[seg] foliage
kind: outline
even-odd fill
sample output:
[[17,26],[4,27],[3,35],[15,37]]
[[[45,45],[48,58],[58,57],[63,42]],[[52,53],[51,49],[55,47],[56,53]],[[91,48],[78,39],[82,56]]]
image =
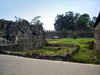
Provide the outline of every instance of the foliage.
[[[85,43],[88,41],[92,41],[95,39],[93,38],[80,38],[76,39],[70,38],[64,38],[62,39],[48,39],[46,40],[50,43],[55,43],[68,44],[76,45],[80,45],[80,50],[78,52],[71,56],[71,59],[69,61],[83,63],[89,63],[100,64],[99,59],[100,61],[99,57],[100,59],[100,54],[98,54],[98,52],[96,50],[92,49],[90,49],[90,45]],[[94,56],[98,57],[97,58],[97,60],[94,59]],[[51,52],[52,47],[50,50]],[[45,52],[45,49],[44,50]],[[46,48],[46,50],[47,50],[47,49]]]
[[74,33],[73,38],[76,39],[77,39],[78,36],[77,33]]
[[3,22],[6,20],[2,19],[0,20]]
[[[93,38],[80,38],[76,39],[70,38],[64,38],[62,39],[48,39],[46,40],[50,43],[60,43],[69,44],[76,45],[80,45],[80,50],[78,52],[71,56],[71,59],[69,61],[83,63],[89,63],[96,64],[100,64],[99,59],[100,61],[100,55],[96,50],[92,49],[90,49],[90,45],[85,43],[88,41],[92,41],[95,39]],[[95,61],[94,56],[98,57],[97,58]]]
[[63,30],[62,30],[64,38],[66,37],[66,29],[64,27]]
[[86,45],[85,42],[89,41],[93,41],[95,39],[93,38],[80,38],[76,39],[70,38],[64,38],[62,39],[48,39],[46,40],[50,43],[56,43],[69,44],[82,45],[80,46]]
[[15,16],[16,21],[14,22],[18,23],[23,21],[25,19],[23,19],[19,17],[17,17]]
[[43,25],[43,23],[38,19],[42,17],[38,16],[34,18],[33,18],[31,22],[31,24],[37,25],[41,24],[39,25]]
[[64,28],[67,30],[93,30],[93,26],[96,20],[96,17],[92,17],[94,18],[91,20],[89,15],[88,14],[84,14],[80,15],[79,13],[75,13],[75,14],[71,11],[67,12],[65,14],[61,14],[56,16],[54,26],[56,31],[57,30],[62,30]]

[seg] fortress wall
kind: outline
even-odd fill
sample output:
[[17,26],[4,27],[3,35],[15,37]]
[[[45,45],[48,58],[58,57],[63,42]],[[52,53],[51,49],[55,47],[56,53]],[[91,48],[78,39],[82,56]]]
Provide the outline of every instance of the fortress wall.
[[[93,32],[94,31],[66,31],[66,37],[71,38],[72,38],[74,33],[77,33],[78,37],[81,38],[93,38],[94,37]],[[62,31],[47,31],[49,30],[45,31],[46,37],[47,39],[54,38],[54,36],[58,36],[60,38],[64,38],[63,33]]]

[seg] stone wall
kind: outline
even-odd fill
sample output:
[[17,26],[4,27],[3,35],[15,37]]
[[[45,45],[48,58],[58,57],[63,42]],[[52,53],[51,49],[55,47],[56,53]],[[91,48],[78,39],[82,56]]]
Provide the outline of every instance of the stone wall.
[[[94,31],[66,31],[66,37],[72,38],[74,33],[75,32],[76,32],[79,38],[93,38],[94,37],[93,32]],[[54,36],[58,36],[60,38],[64,38],[63,33],[62,31],[47,31],[49,30],[45,31],[46,37],[47,39],[52,38],[54,38]]]
[[0,51],[5,51],[3,50],[11,51],[15,51],[20,50],[19,45],[18,44],[14,44],[12,45],[8,45],[0,46]]
[[[76,46],[71,49],[70,49],[66,52],[63,53],[59,55],[53,54],[46,54],[32,53],[28,53],[30,52],[26,53],[14,52],[10,51],[6,51],[0,50],[0,54],[3,54],[14,55],[26,57],[37,58],[38,59],[42,59],[55,60],[66,61],[67,60],[68,61],[70,59],[71,55],[72,55],[77,52],[80,48],[79,44],[78,46],[77,44]],[[5,48],[5,47],[4,46],[4,48]]]
[[96,46],[94,46],[96,50],[98,50],[100,53],[100,21],[96,27],[95,26],[94,37],[94,45]]
[[4,20],[1,19],[0,22],[0,32],[5,32],[2,34],[5,34],[5,37],[4,35],[0,36],[0,38],[1,38],[11,41],[12,44],[17,44],[18,45],[18,49],[19,48],[22,50],[28,50],[34,48],[40,47],[44,45],[45,45],[46,42],[44,32],[42,25],[30,25],[28,21],[24,20],[17,23],[15,22]]

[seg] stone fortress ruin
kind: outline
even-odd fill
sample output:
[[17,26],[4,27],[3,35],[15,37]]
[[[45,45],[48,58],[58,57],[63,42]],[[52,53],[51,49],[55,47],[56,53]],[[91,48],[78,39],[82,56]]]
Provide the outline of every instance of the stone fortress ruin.
[[[59,44],[55,44],[57,45],[47,43],[46,39],[49,38],[54,38],[54,36],[57,36],[59,38],[64,38],[63,32],[61,31],[44,31],[42,25],[30,25],[28,21],[24,20],[17,23],[18,22],[14,22],[1,19],[0,22],[0,44],[2,45],[3,43],[6,45],[0,46],[1,55],[2,54],[16,55],[20,56],[29,57],[29,56],[34,58],[55,60],[69,60],[71,55],[72,55],[77,52],[80,48],[80,46],[79,45],[73,46],[71,50],[68,50],[68,51],[61,54],[61,55],[50,54],[46,54],[30,53],[24,53],[8,52],[3,51],[5,52],[1,51],[3,50],[11,51],[24,50],[31,50],[36,49],[38,48],[46,45],[47,46],[62,46]],[[82,38],[80,37],[89,38],[93,38],[94,34],[93,36],[93,31],[66,31],[66,37],[70,37],[69,38],[73,36],[74,32],[76,32],[78,36],[78,37]],[[63,46],[67,47],[69,45],[67,44]]]
[[44,45],[45,45],[46,42],[44,32],[42,25],[30,25],[28,21],[24,20],[17,23],[18,22],[14,22],[1,19],[0,22],[0,42],[2,45],[2,42],[7,45],[8,44],[10,44],[10,46],[6,46],[12,48],[10,49],[19,50],[17,49],[22,50],[27,50],[40,47]]
[[[14,22],[1,19],[0,22],[0,41],[1,45],[3,46],[0,46],[0,53],[3,54],[16,55],[26,57],[30,57],[42,59],[58,60],[68,60],[72,54],[73,54],[79,50],[80,46],[74,46],[76,47],[72,46],[74,47],[71,46],[72,47],[71,52],[69,49],[67,52],[60,54],[62,55],[48,54],[43,54],[33,53],[35,52],[31,53],[25,53],[15,52],[13,51],[31,50],[36,49],[40,47],[45,45],[48,46],[62,46],[58,44],[55,44],[57,45],[47,43],[44,30],[43,29],[42,25],[30,25],[28,21],[24,20],[17,23],[18,22]],[[69,46],[70,45],[67,45],[65,46]],[[3,42],[4,45],[2,45]]]
[[[8,45],[7,48],[5,47],[6,49],[10,49],[9,48],[13,50],[27,50],[40,47],[45,45],[46,43],[46,39],[51,38],[57,37],[58,38],[64,38],[63,33],[62,31],[44,31],[42,25],[30,25],[28,21],[24,20],[17,23],[18,22],[9,21],[2,19],[0,21],[0,44],[1,46],[4,42],[5,45],[11,44],[10,47]],[[76,32],[79,38],[82,37],[91,38],[95,37],[93,35],[93,31],[66,31],[66,37],[70,37],[69,38],[73,36],[74,32]]]

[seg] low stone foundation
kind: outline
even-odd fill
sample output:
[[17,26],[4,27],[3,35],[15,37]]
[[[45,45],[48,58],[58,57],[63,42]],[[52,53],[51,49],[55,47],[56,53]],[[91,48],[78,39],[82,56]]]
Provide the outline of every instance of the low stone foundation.
[[19,51],[20,49],[18,44],[12,44],[14,45],[9,45],[5,46],[7,45],[1,46],[0,45],[0,50],[13,51]]
[[78,46],[77,44],[76,46],[70,49],[66,52],[59,54],[61,55],[49,54],[44,54],[32,53],[28,53],[30,52],[26,53],[15,52],[9,51],[4,51],[0,50],[0,54],[4,54],[13,55],[19,56],[28,57],[40,59],[54,60],[64,61],[68,61],[70,59],[71,55],[72,55],[77,52],[80,48],[79,44]]

